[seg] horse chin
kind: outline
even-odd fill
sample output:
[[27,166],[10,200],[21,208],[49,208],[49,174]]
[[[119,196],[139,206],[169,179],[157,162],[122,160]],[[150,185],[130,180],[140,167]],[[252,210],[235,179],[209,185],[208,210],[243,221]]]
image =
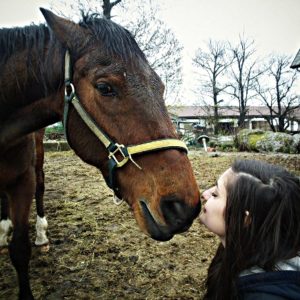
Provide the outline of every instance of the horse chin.
[[[187,231],[191,226],[195,217],[197,216],[200,209],[200,204],[194,208],[192,217],[183,221],[180,218],[180,216],[176,215],[168,218],[167,219],[163,212],[166,210],[153,211],[147,200],[142,198],[137,201],[125,201],[128,203],[132,210],[136,220],[141,230],[147,235],[153,239],[159,241],[167,241],[173,238],[174,234],[179,234]],[[177,219],[172,219],[174,218],[177,216]]]
[[171,239],[174,235],[168,228],[167,226],[163,225],[161,225],[159,221],[158,222],[152,213],[145,201],[141,200],[143,201],[140,201],[140,205],[141,211],[143,215],[143,222],[146,228],[145,227],[146,234],[150,236],[153,239],[159,241],[167,241]]

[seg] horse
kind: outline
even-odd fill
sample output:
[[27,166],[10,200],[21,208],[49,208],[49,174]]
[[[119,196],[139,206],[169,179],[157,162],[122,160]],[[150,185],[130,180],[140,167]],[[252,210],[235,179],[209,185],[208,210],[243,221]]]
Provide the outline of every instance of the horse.
[[34,131],[62,120],[69,145],[83,161],[99,169],[108,185],[119,198],[127,202],[142,232],[155,240],[162,241],[170,240],[174,235],[188,230],[201,209],[199,191],[187,153],[187,146],[178,139],[175,129],[169,117],[163,98],[164,86],[160,78],[150,66],[145,56],[130,33],[120,25],[93,14],[83,14],[80,22],[76,23],[56,15],[48,10],[40,8],[47,24],[25,26],[21,28],[3,28],[0,32],[0,191],[8,196],[13,226],[12,238],[9,247],[10,258],[17,272],[20,299],[33,299],[29,278],[29,262],[31,251],[28,235],[28,217],[35,188]]
[[[35,195],[36,211],[37,215],[36,220],[36,234],[35,245],[40,248],[41,252],[47,252],[49,249],[49,240],[47,236],[47,232],[48,224],[44,211],[44,204],[43,199],[45,187],[44,178],[44,172],[43,168],[44,162],[44,151],[43,140],[45,129],[43,128],[35,132],[34,136],[35,140],[35,164],[36,186]],[[9,233],[12,228],[12,223],[9,217],[9,207],[8,198],[6,194],[0,195],[1,204],[0,227],[0,250],[3,249],[5,250],[8,246],[8,237]]]

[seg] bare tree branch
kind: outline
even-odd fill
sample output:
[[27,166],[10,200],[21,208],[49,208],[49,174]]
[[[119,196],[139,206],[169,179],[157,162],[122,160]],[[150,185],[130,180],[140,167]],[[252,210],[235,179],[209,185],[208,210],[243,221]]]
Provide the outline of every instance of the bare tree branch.
[[240,114],[238,122],[240,127],[244,127],[246,117],[248,110],[248,101],[255,96],[255,85],[256,81],[264,72],[264,70],[257,70],[257,61],[252,58],[255,52],[254,41],[246,39],[240,36],[239,43],[235,46],[230,46],[232,54],[234,58],[234,62],[231,66],[231,91],[227,93],[239,102],[238,103]]
[[182,83],[182,68],[181,64],[182,54],[182,47],[172,31],[168,28],[163,21],[157,18],[157,7],[152,7],[150,2],[149,6],[139,2],[129,1],[128,6],[123,8],[127,14],[130,9],[129,4],[135,5],[139,12],[137,17],[128,22],[128,20],[124,20],[125,27],[129,29],[137,41],[140,47],[145,54],[151,66],[158,73],[165,85],[165,98],[169,98],[169,104],[171,98],[174,99],[173,104],[176,100]]
[[121,0],[116,0],[112,2],[109,1],[111,0],[103,0],[103,6],[102,4],[103,12],[103,16],[108,19],[111,19],[111,11],[114,6],[121,2]]
[[[261,100],[269,109],[271,117],[268,121],[273,131],[284,132],[289,125],[289,119],[292,119],[293,112],[300,107],[300,100],[298,96],[292,93],[292,88],[297,78],[297,74],[296,71],[291,70],[289,66],[290,65],[291,57],[287,56],[270,56],[268,60],[268,64],[266,76],[269,78],[265,79],[261,78],[257,81],[256,90]],[[279,123],[275,125],[275,119]],[[271,84],[267,82],[273,82]],[[263,84],[264,88],[261,88]]]
[[200,49],[197,50],[194,58],[193,59],[193,63],[202,73],[204,72],[205,76],[204,82],[202,82],[202,92],[205,91],[208,97],[212,98],[213,102],[213,107],[214,133],[218,135],[219,129],[219,115],[218,106],[224,100],[219,100],[219,95],[227,89],[229,85],[221,82],[222,77],[226,72],[228,68],[232,63],[233,59],[228,57],[226,44],[224,42],[208,40],[207,45],[207,51]]

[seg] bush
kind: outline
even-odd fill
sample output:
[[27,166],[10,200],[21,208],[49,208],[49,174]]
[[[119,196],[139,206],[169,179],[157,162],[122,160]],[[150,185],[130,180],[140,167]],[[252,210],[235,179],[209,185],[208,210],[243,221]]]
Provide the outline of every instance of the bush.
[[273,132],[266,132],[261,139],[261,140],[257,141],[256,147],[258,151],[263,152],[273,152],[292,153],[296,153],[296,149],[292,146],[293,142],[293,137],[290,135],[285,133]]
[[225,152],[229,152],[236,151],[236,149],[233,143],[231,142],[229,142],[225,143],[227,142],[220,144],[217,146],[217,149]]
[[295,150],[295,153],[300,153],[300,132],[299,134],[295,134],[293,137],[293,141],[292,146]]
[[294,153],[300,153],[300,135],[295,135],[294,137],[291,135],[286,133],[274,132],[269,131],[265,132],[260,130],[252,130],[244,129],[239,132],[235,139],[235,144],[237,148],[241,151],[271,152]]
[[234,142],[236,147],[239,151],[257,151],[256,146],[257,141],[259,141],[262,137],[264,135],[264,131],[260,130],[254,130],[244,129],[240,131],[235,138]]
[[215,148],[217,146],[217,142],[215,141],[209,141],[208,146],[212,148]]
[[55,124],[50,126],[46,127],[45,134],[46,138],[49,139],[60,139],[64,138],[64,130],[63,126],[61,122],[59,122]]

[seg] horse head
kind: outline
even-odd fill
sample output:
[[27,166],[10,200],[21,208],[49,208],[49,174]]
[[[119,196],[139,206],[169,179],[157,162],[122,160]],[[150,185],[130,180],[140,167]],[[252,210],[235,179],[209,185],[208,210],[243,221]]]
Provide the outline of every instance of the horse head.
[[[68,113],[65,123],[69,144],[84,161],[98,168],[108,183],[129,205],[142,231],[156,240],[169,240],[175,234],[187,230],[200,211],[199,192],[189,160],[183,146],[179,142],[175,131],[166,109],[163,98],[164,86],[160,78],[150,66],[144,55],[131,35],[127,30],[111,21],[93,16],[87,16],[78,24],[57,16],[48,10],[41,9],[48,25],[57,39],[70,54],[65,66],[65,72],[71,71],[71,75],[66,75],[66,94],[67,100],[76,94],[76,101],[68,106]],[[90,127],[79,109],[76,109],[76,103],[81,107],[90,122]],[[105,142],[101,141],[96,133],[103,134]],[[96,128],[93,133],[92,127]],[[115,164],[110,168],[111,163]]]

